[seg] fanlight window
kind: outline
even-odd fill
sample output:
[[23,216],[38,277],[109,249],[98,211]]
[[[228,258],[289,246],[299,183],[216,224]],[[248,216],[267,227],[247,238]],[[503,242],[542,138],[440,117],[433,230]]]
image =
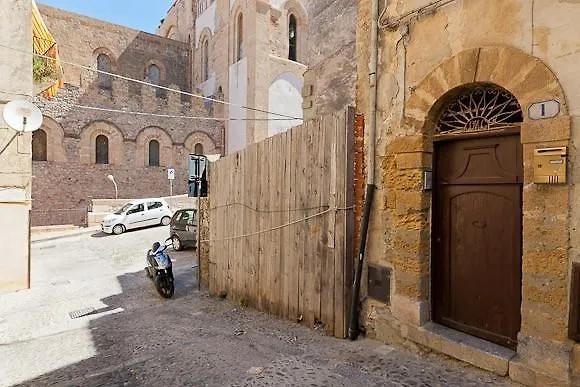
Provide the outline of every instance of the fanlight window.
[[502,89],[487,86],[467,90],[443,107],[442,112],[436,122],[436,132],[441,134],[445,133],[483,131],[512,126],[523,121],[521,108],[515,97],[510,93]]

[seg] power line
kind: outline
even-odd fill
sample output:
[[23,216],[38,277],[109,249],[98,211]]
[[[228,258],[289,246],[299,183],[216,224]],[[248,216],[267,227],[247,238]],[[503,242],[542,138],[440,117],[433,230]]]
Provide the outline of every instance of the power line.
[[56,62],[60,62],[64,64],[105,75],[148,86],[164,90],[197,98],[230,106],[238,107],[244,109],[257,112],[269,114],[295,120],[302,120],[303,118],[289,116],[284,114],[276,113],[261,109],[219,100],[214,98],[209,97],[163,86],[140,80],[112,73],[71,62],[60,59],[52,58],[52,57],[0,44],[0,47],[10,50],[42,58]]

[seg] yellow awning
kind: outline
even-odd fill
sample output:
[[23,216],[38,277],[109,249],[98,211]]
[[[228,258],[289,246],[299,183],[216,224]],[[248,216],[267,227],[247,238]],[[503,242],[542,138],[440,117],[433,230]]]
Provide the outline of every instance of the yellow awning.
[[[32,2],[33,42],[33,47],[34,53],[50,57],[55,59],[55,65],[58,70],[59,68],[59,73],[62,74],[62,68],[60,64],[58,52],[57,42],[47,28],[38,9],[34,0]],[[50,97],[54,96],[60,87],[62,87],[62,79],[58,79],[49,87],[42,92],[46,95],[44,96]]]

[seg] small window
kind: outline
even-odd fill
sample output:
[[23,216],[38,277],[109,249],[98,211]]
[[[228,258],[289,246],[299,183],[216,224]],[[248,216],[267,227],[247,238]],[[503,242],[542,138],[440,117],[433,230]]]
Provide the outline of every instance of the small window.
[[[146,77],[148,82],[156,85],[160,85],[160,81],[161,75],[160,69],[157,65],[153,64],[147,68],[147,70]],[[163,89],[155,88],[157,98],[158,97],[162,97],[162,93]]]
[[[111,60],[109,56],[105,54],[99,54],[97,57],[97,70],[102,71],[109,73],[111,72]],[[112,79],[111,75],[99,72],[98,75],[98,84],[101,89],[111,89],[112,85]]]
[[149,144],[149,166],[158,166],[160,165],[159,161],[160,157],[159,158],[160,150],[160,145],[158,141],[156,140],[151,140]]
[[208,60],[209,52],[209,48],[208,39],[205,39],[202,46],[202,79],[205,83],[209,78],[209,58]]
[[136,205],[127,212],[127,214],[131,214],[135,213],[144,212],[145,210],[144,204],[139,204],[137,205]]
[[109,143],[108,138],[104,135],[99,135],[96,139],[96,164],[109,164]]
[[184,223],[191,222],[194,220],[194,211],[192,210],[184,210],[179,220],[180,223]]
[[39,130],[34,131],[32,137],[32,161],[47,161],[47,135],[45,131],[41,129],[37,129]]
[[203,155],[204,153],[203,145],[201,143],[197,143],[194,148],[194,154],[199,155]]
[[235,56],[236,62],[241,60],[242,59],[244,54],[243,35],[244,32],[243,27],[243,14],[240,13],[237,20],[236,37],[236,51]]
[[296,19],[294,15],[290,15],[289,20],[289,54],[288,58],[293,61],[297,61],[297,24]]
[[160,208],[163,206],[162,203],[158,202],[149,202],[148,201],[147,206],[149,210]]

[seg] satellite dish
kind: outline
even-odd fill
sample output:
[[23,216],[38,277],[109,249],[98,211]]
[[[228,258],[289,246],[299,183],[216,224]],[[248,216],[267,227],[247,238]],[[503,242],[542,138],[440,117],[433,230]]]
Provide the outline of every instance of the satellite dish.
[[25,100],[15,100],[5,104],[3,111],[3,118],[8,126],[20,133],[27,132],[32,132],[38,129],[42,125],[43,117],[40,109],[30,102]]

